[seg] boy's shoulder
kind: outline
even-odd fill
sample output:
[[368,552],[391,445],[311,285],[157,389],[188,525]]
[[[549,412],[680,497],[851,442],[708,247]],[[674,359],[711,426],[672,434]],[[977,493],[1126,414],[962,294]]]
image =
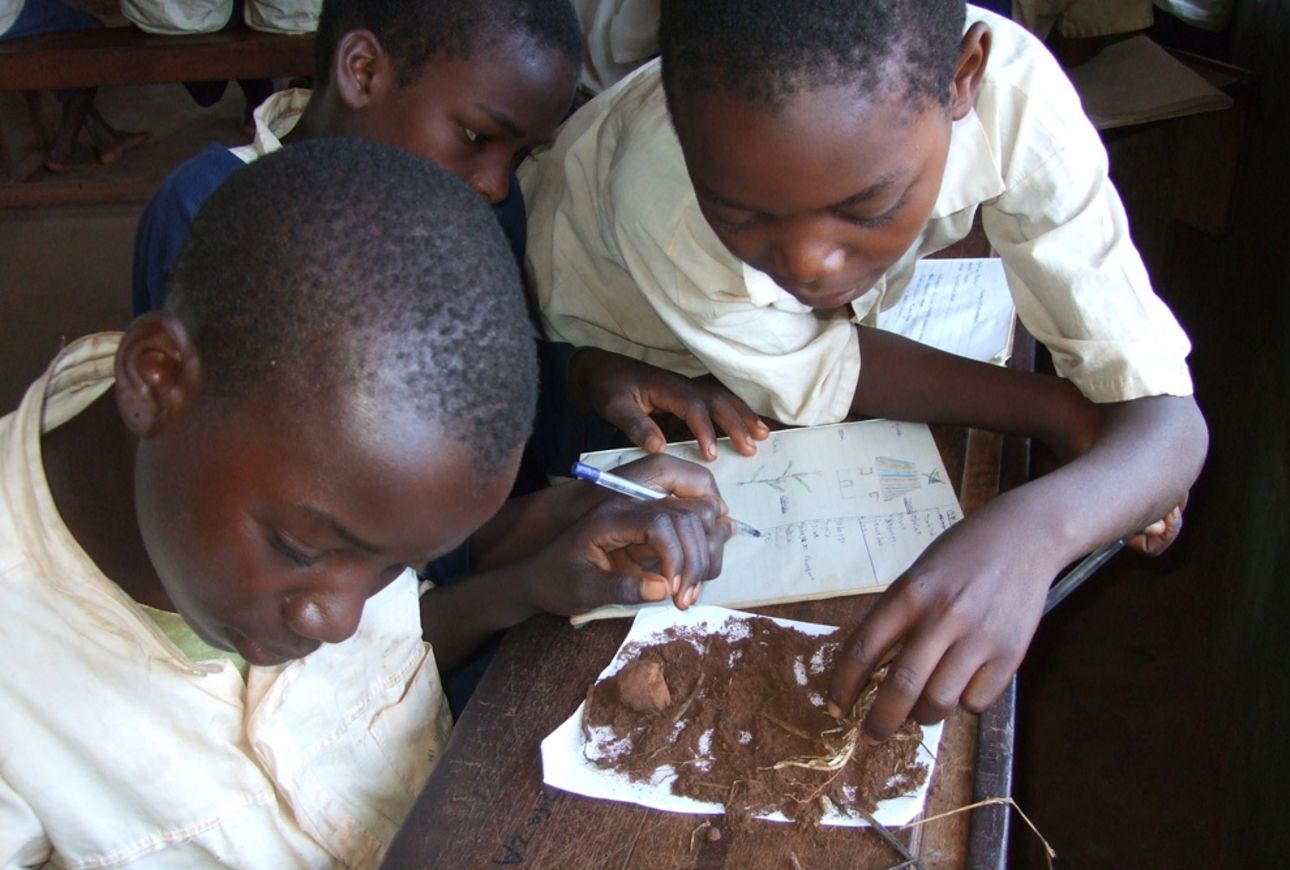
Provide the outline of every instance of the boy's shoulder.
[[223,144],[215,142],[171,172],[149,199],[142,213],[136,230],[132,272],[131,305],[134,316],[162,307],[166,279],[198,210],[223,182],[246,163]]
[[151,198],[143,219],[148,219],[156,211],[170,212],[176,210],[184,212],[191,218],[216,188],[234,172],[246,164],[230,148],[218,142],[212,142],[202,151],[179,166],[168,175]]
[[987,10],[970,6],[965,26],[970,27],[977,22],[983,23],[990,29],[990,50],[986,69],[977,101],[979,106],[983,98],[992,95],[997,99],[1041,104],[1054,103],[1064,111],[1069,108],[1071,99],[1080,118],[1084,116],[1076,94],[1066,74],[1046,46],[1035,36],[1016,22]]
[[[990,28],[990,48],[985,73],[976,91],[971,117],[956,123],[954,148],[977,155],[972,160],[961,159],[973,176],[988,169],[998,173],[998,189],[1012,189],[1045,167],[1066,166],[1083,178],[1088,172],[1101,173],[1105,157],[1098,136],[1085,114],[1078,95],[1063,69],[1044,45],[1035,36],[1010,19],[970,6],[967,27],[979,21]],[[947,184],[955,174],[947,168]]]

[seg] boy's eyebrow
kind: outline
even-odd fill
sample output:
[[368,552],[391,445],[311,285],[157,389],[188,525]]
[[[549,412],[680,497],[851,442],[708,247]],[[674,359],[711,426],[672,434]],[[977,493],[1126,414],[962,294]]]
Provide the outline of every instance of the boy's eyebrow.
[[504,128],[516,138],[523,138],[525,133],[506,113],[499,109],[477,101],[474,106],[485,113],[495,122]]
[[356,548],[372,554],[379,554],[381,549],[364,540],[343,525],[329,512],[319,507],[298,501],[294,507],[311,515],[330,526],[333,532],[352,546]]
[[[897,184],[901,179],[902,173],[891,173],[843,200],[828,205],[819,210],[826,211],[845,209],[878,196]],[[696,180],[694,184],[696,191],[703,197],[717,204],[737,210],[757,212],[762,210],[739,203],[712,191]]]

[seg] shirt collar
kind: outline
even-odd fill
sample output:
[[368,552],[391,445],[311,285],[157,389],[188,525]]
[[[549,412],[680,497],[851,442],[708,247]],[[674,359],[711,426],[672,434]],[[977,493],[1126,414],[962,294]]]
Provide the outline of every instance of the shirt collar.
[[741,261],[745,288],[752,304],[758,307],[771,307],[793,313],[803,313],[811,311],[810,307],[802,303],[781,287],[768,275]]
[[1001,195],[1006,189],[997,160],[984,127],[975,110],[971,110],[965,117],[953,123],[946,166],[938,196],[928,219],[943,218]]
[[255,136],[250,146],[233,150],[243,156],[240,152],[249,151],[251,160],[282,149],[282,140],[298,123],[311,96],[311,90],[295,88],[277,92],[270,97],[254,111]]

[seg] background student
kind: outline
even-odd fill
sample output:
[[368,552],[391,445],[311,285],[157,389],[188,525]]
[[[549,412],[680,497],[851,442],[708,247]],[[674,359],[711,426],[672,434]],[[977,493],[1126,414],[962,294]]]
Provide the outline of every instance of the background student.
[[[285,150],[235,175],[204,206],[174,268],[167,309],[136,319],[124,334],[97,334],[68,345],[0,428],[0,607],[13,631],[0,632],[0,651],[11,664],[0,676],[0,744],[21,749],[0,754],[0,864],[158,867],[375,866],[443,748],[451,724],[437,671],[487,633],[542,610],[566,613],[602,602],[676,599],[684,607],[691,586],[717,573],[730,525],[705,469],[678,461],[645,463],[624,472],[685,497],[639,504],[577,482],[503,507],[532,418],[537,366],[521,286],[510,252],[488,209],[461,182],[425,161],[379,143],[332,137]],[[417,568],[470,537],[478,576],[456,588],[418,593]]]
[[[1146,528],[1134,545],[1156,553],[1178,534],[1182,504],[1206,454],[1207,430],[1191,394],[1187,338],[1152,289],[1107,173],[1105,153],[1065,75],[1038,41],[1012,22],[955,1],[880,3],[825,0],[787,4],[758,2],[662,3],[661,64],[649,64],[579,111],[564,127],[555,145],[521,173],[530,210],[529,265],[550,337],[625,355],[687,377],[712,376],[757,412],[790,424],[817,424],[859,415],[967,424],[1039,438],[1067,465],[995,500],[944,535],[890,588],[847,643],[833,682],[836,707],[849,709],[871,669],[891,649],[900,649],[866,724],[871,735],[884,738],[908,715],[934,722],[958,704],[977,710],[995,698],[1019,664],[1037,623],[1047,586],[1063,566],[1099,545]],[[978,214],[1004,265],[1020,318],[1050,350],[1060,378],[1016,373],[943,354],[873,328],[909,282],[917,259],[966,236]]]
[[323,4],[316,37],[316,73],[313,91],[293,89],[274,94],[257,111],[254,143],[232,150],[216,142],[172,172],[146,205],[136,234],[131,303],[135,315],[162,306],[167,276],[197,210],[214,189],[241,166],[293,142],[328,136],[358,136],[401,147],[455,173],[490,204],[520,259],[526,234],[523,201],[512,171],[520,157],[549,138],[570,107],[580,68],[580,39],[577,20],[567,0],[413,0],[329,0]]

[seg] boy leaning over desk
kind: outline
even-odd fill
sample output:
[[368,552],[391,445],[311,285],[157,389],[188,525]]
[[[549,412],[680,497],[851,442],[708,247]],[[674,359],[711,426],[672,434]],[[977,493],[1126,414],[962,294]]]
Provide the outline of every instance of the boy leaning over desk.
[[[1193,398],[1186,336],[1150,285],[1107,171],[1106,155],[1064,73],[1040,43],[1013,22],[954,0],[805,0],[789,4],[763,0],[664,1],[659,33],[661,56],[588,104],[566,124],[553,147],[520,172],[530,210],[529,266],[549,336],[583,346],[570,365],[571,381],[610,351],[664,372],[655,391],[601,388],[594,407],[632,418],[625,429],[642,448],[661,449],[663,440],[646,415],[680,406],[701,411],[743,401],[756,412],[793,425],[834,422],[852,415],[962,424],[1039,438],[1065,465],[996,499],[944,534],[891,587],[846,642],[833,676],[832,710],[849,711],[869,673],[892,650],[896,656],[865,724],[870,737],[885,738],[910,714],[923,723],[940,720],[957,705],[980,711],[997,697],[1022,660],[1054,576],[1081,555],[1126,535],[1138,549],[1158,553],[1178,535],[1182,507],[1207,451],[1207,428]],[[977,214],[1004,265],[1016,308],[1028,331],[1048,347],[1060,378],[1014,372],[949,356],[874,328],[904,290],[917,260],[966,236]],[[763,433],[729,412],[716,421],[745,453]],[[696,436],[711,447],[711,420]]]

